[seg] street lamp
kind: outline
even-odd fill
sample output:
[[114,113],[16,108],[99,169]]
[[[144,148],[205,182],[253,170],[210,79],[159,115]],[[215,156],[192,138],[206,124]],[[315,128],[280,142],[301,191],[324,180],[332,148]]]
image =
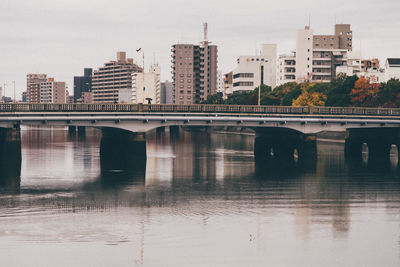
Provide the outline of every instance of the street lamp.
[[[5,95],[6,91],[6,87],[7,85],[8,84],[4,83],[4,90],[2,99],[3,99],[5,103],[5,97],[6,93]],[[0,98],[0,100],[1,100],[1,99]]]
[[15,81],[13,81],[14,91],[14,103],[16,103],[16,98],[15,85]]
[[260,68],[259,66],[260,76],[260,82],[258,90],[258,106],[260,106],[260,100],[261,90],[261,86],[263,83],[263,77],[262,79],[263,73],[263,67],[261,61],[260,64]]
[[136,49],[136,52],[139,52],[137,53],[141,52],[142,54],[143,65],[142,66],[142,78],[143,88],[142,103],[144,104],[145,87],[145,82],[144,84],[145,80],[144,73],[144,57],[145,59],[144,53],[142,48],[138,48],[140,49]]

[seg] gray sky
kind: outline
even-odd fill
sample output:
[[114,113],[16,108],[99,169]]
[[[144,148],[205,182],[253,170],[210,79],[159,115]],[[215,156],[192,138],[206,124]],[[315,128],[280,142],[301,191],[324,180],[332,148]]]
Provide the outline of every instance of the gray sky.
[[162,80],[171,79],[170,75],[171,45],[178,42],[198,43],[202,38],[202,23],[206,20],[209,24],[209,40],[219,46],[219,69],[226,73],[235,67],[236,57],[242,54],[254,54],[258,43],[277,43],[279,53],[286,53],[295,48],[296,29],[302,29],[307,23],[311,14],[311,26],[316,34],[332,34],[334,22],[351,24],[354,36],[353,44],[354,50],[362,49],[362,55],[366,58],[378,57],[382,61],[389,57],[400,57],[400,0],[301,0],[282,0],[278,1],[262,0],[204,0],[200,1],[184,0],[109,0],[0,0],[0,85],[8,83],[6,95],[13,96],[12,80],[16,81],[17,99],[26,87],[26,73],[45,73],[59,81],[67,81],[69,88],[69,92],[73,92],[73,76],[82,75],[84,67],[97,68],[116,57],[116,51],[127,51],[129,57],[137,58],[135,48],[142,47],[146,55],[146,70],[155,57],[161,66]]

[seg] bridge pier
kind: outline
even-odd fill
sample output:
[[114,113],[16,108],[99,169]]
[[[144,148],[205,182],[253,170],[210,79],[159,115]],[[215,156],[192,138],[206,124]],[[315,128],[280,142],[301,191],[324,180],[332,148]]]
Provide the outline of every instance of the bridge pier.
[[68,133],[70,136],[75,135],[76,131],[77,131],[77,127],[75,126],[68,126]]
[[20,185],[21,163],[21,138],[19,125],[14,128],[0,128],[0,188],[4,188],[7,190],[19,190]]
[[122,171],[129,170],[137,166],[141,166],[146,164],[146,144],[145,133],[137,133],[115,128],[102,128],[102,137],[100,147],[100,162],[102,171]]
[[362,147],[364,143],[368,145],[368,164],[375,165],[388,165],[390,162],[390,151],[392,144],[399,145],[400,143],[400,128],[371,128],[367,129],[349,129],[346,131],[345,150],[345,157],[351,160],[362,161]]
[[[289,165],[295,164],[295,161],[302,164],[312,161],[315,161],[317,153],[316,139],[316,135],[308,135],[282,128],[269,128],[267,129],[260,129],[256,131],[256,136],[254,146],[254,150],[255,160],[258,161],[274,160],[276,162]],[[295,151],[297,151],[297,157],[295,157]]]

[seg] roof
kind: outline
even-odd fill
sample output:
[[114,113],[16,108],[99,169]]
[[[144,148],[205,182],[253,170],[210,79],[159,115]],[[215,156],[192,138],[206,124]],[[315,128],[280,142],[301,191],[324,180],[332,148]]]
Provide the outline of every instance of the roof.
[[400,65],[400,58],[388,58],[387,60],[389,65]]

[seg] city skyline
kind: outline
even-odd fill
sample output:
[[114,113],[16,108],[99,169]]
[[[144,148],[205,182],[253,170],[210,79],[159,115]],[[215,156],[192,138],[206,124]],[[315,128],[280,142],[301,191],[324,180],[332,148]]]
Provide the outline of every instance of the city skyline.
[[[391,0],[386,2],[384,6],[372,1],[337,2],[320,1],[320,5],[311,5],[311,1],[304,1],[300,4],[294,1],[272,2],[249,1],[245,7],[237,1],[229,1],[193,3],[188,8],[179,1],[135,3],[120,0],[109,3],[102,1],[91,2],[65,1],[55,3],[43,0],[31,2],[15,1],[3,1],[0,5],[1,24],[3,29],[0,66],[0,85],[7,83],[6,96],[13,96],[13,88],[12,81],[16,81],[17,99],[21,99],[21,94],[26,88],[26,73],[46,73],[60,81],[67,82],[69,93],[73,92],[73,77],[80,74],[84,67],[96,68],[112,59],[117,51],[127,51],[128,56],[138,60],[135,49],[142,47],[146,54],[145,69],[156,59],[161,67],[161,80],[171,80],[170,69],[171,45],[175,43],[196,43],[202,40],[202,22],[209,22],[209,40],[219,48],[218,68],[226,73],[235,67],[237,56],[244,54],[255,54],[257,45],[264,43],[276,43],[278,47],[278,54],[287,53],[296,48],[296,30],[303,28],[308,22],[311,14],[311,27],[316,34],[331,34],[334,22],[351,24],[354,32],[354,50],[361,50],[363,58],[379,58],[382,62],[388,57],[400,57],[400,51],[396,50],[400,37],[395,31],[400,25],[396,18],[396,9],[400,8],[400,3]],[[360,15],[372,9],[380,11],[366,20]],[[176,6],[176,11],[167,7]]]

